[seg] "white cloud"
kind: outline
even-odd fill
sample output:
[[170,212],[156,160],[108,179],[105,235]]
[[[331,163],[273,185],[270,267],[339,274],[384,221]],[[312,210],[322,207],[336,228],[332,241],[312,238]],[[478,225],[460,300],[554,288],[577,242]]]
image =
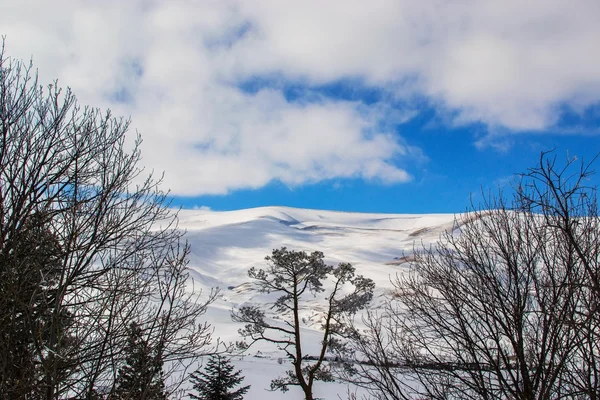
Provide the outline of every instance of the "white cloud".
[[99,2],[65,0],[53,2],[23,1],[3,5],[0,21],[1,33],[7,35],[7,53],[27,60],[33,55],[43,83],[55,78],[72,87],[82,103],[112,108],[117,115],[131,115],[135,126],[144,136],[144,163],[155,170],[166,170],[166,183],[176,194],[189,195],[223,193],[240,188],[258,188],[275,179],[294,185],[336,178],[355,177],[392,183],[410,180],[410,175],[400,167],[421,154],[388,129],[387,120],[409,118],[415,110],[400,111],[396,116],[386,104],[367,105],[314,95],[300,101],[289,101],[277,87],[259,89],[255,94],[241,91],[236,84],[257,76],[299,81],[308,84],[326,84],[354,77],[406,103],[415,95],[424,96],[442,112],[449,111],[455,123],[481,122],[499,130],[542,130],[555,124],[558,106],[565,103],[580,111],[600,100],[600,53],[596,52],[600,29],[600,4],[594,0],[569,1],[452,1],[424,2],[389,0],[300,1],[260,0],[235,0],[107,1]]
[[208,212],[212,211],[211,207],[204,205],[200,206],[196,205],[192,207],[193,210],[204,211],[204,212]]
[[459,113],[458,122],[480,121],[513,129],[542,129],[554,123],[557,116],[556,106],[563,102],[590,104],[600,100],[600,55],[596,49],[600,31],[600,2],[585,0],[576,2],[538,0],[530,1],[453,1],[423,2],[388,0],[372,0],[367,7],[363,1],[327,2],[328,6],[320,6],[323,2],[312,0],[291,3],[274,0],[258,0],[244,3],[255,28],[229,54],[233,57],[242,57],[237,66],[241,75],[272,70],[322,83],[343,76],[361,76],[375,85],[385,86],[396,81],[409,83],[399,95],[417,93],[426,95],[439,105]]

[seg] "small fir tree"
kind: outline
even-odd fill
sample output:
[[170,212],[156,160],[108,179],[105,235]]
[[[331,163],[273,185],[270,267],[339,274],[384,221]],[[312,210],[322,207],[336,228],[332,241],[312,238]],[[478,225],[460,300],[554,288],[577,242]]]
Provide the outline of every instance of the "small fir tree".
[[111,400],[131,399],[148,400],[167,400],[162,373],[162,361],[158,354],[157,350],[152,348],[144,338],[142,329],[136,322],[130,324],[128,343],[125,348],[126,354],[125,365],[120,368],[116,383],[115,389],[109,398]]
[[212,355],[205,368],[205,373],[198,369],[190,375],[190,380],[193,384],[193,388],[197,391],[198,395],[191,393],[189,394],[192,399],[203,400],[239,400],[243,399],[243,395],[249,390],[250,385],[231,391],[236,386],[242,382],[244,378],[241,374],[241,369],[233,373],[234,367],[229,360],[219,355]]

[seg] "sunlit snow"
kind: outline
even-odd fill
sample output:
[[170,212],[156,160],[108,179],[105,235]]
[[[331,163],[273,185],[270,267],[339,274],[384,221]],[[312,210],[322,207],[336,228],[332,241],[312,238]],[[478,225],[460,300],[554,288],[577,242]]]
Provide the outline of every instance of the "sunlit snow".
[[[204,318],[215,327],[215,336],[226,342],[240,340],[237,330],[241,327],[230,320],[230,310],[243,304],[268,302],[273,296],[254,291],[246,272],[252,266],[259,268],[266,266],[264,259],[273,249],[285,246],[289,249],[324,252],[327,263],[351,262],[356,268],[358,273],[374,280],[377,286],[375,296],[371,308],[378,308],[383,295],[391,289],[390,279],[406,271],[407,265],[402,258],[411,254],[414,248],[435,242],[442,232],[453,229],[455,216],[451,214],[433,214],[421,215],[353,213],[276,207],[264,207],[237,211],[219,212],[205,210],[181,210],[180,215],[180,228],[187,230],[186,238],[191,246],[190,262],[191,274],[195,287],[208,293],[210,288],[219,287],[221,291],[218,300],[212,304]],[[283,352],[268,343],[258,343],[249,350],[243,358],[235,362],[246,377],[244,383],[253,385],[244,399],[280,399],[283,393],[267,391],[271,379],[283,373],[291,365],[283,358]],[[303,332],[303,347],[306,354],[315,354],[320,343],[318,313],[324,298],[317,297],[304,304],[302,315],[307,322]],[[347,398],[347,386],[341,383],[328,384],[317,382],[315,386],[315,396],[327,399]],[[300,388],[293,388],[284,396],[291,399],[302,399]]]

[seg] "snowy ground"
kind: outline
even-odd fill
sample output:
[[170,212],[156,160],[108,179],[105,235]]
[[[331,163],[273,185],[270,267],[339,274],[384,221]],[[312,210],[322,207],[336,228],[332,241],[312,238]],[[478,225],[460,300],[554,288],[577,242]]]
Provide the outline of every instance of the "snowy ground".
[[[252,209],[226,212],[217,212],[198,210],[184,210],[180,212],[180,227],[187,231],[186,239],[191,243],[190,265],[192,278],[196,287],[207,291],[214,287],[221,288],[220,298],[210,307],[205,317],[215,328],[215,335],[226,341],[240,340],[236,331],[241,327],[230,321],[230,310],[246,303],[263,303],[269,299],[268,295],[258,293],[252,289],[246,270],[253,266],[259,268],[265,265],[264,259],[273,249],[283,247],[310,252],[317,250],[324,252],[327,263],[351,262],[356,268],[358,273],[374,280],[377,286],[375,299],[371,308],[376,308],[380,302],[379,298],[391,288],[390,279],[407,269],[401,258],[410,254],[414,247],[435,242],[442,232],[454,228],[454,214],[410,215],[349,213],[276,207],[265,207]],[[281,399],[283,393],[266,391],[272,378],[282,374],[290,366],[276,362],[283,354],[266,343],[251,348],[243,360],[235,361],[246,377],[245,383],[253,386],[244,399]],[[347,398],[347,387],[341,384],[325,384],[318,382],[315,387],[315,395],[327,399]],[[320,341],[318,326],[308,324],[303,331],[303,346],[307,354],[315,354]],[[307,303],[302,315],[308,319],[315,314],[322,299],[316,298]],[[293,387],[284,397],[291,399],[302,399],[301,392]]]

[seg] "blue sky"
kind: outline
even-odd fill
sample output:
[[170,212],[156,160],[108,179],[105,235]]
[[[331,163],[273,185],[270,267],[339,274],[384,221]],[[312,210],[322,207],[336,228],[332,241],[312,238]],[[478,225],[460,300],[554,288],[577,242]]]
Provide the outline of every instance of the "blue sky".
[[412,213],[464,211],[484,191],[506,186],[513,176],[536,164],[541,151],[553,149],[560,160],[568,155],[590,160],[600,149],[600,24],[600,4],[595,0],[579,0],[577,4],[556,0],[454,1],[416,2],[409,0],[312,0],[283,2],[279,0],[174,0],[167,2],[147,0],[88,2],[65,0],[50,2],[27,0],[6,3],[0,16],[0,33],[6,36],[6,51],[10,56],[35,62],[42,84],[54,81],[72,88],[81,104],[113,110],[114,115],[132,117],[132,137],[137,129],[143,137],[143,166],[149,171],[164,172],[164,189],[170,188],[176,205],[224,210],[273,205],[353,211]]
[[[563,122],[564,128],[588,129],[588,134],[570,135],[549,131],[532,133],[520,133],[508,138],[503,138],[506,142],[502,148],[492,147],[478,148],[475,144],[483,128],[479,126],[450,128],[435,121],[435,110],[427,109],[412,120],[397,127],[398,131],[426,152],[426,158],[407,170],[414,176],[409,182],[398,184],[384,184],[357,179],[333,179],[314,184],[291,187],[280,182],[274,182],[258,190],[239,190],[225,196],[175,197],[175,202],[189,209],[201,205],[217,210],[226,210],[273,205],[284,205],[294,207],[350,211],[397,213],[456,213],[481,204],[483,193],[502,191],[510,197],[512,184],[521,173],[538,164],[541,152],[553,150],[559,163],[566,161],[568,157],[591,161],[600,151],[600,136],[592,132],[600,123],[600,117],[587,117],[583,120],[572,118]],[[594,186],[600,184],[600,176],[595,176],[589,183]],[[596,169],[600,168],[600,161],[596,161]]]

